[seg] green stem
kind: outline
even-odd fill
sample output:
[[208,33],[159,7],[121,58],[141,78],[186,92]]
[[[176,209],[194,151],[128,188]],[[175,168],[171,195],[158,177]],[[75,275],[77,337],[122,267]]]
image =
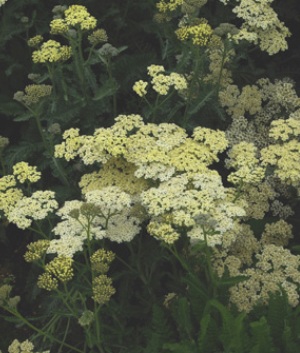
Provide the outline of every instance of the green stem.
[[[109,78],[109,79],[113,81],[114,80],[113,76],[112,71],[111,59],[109,58],[107,61],[107,62],[106,66]],[[116,117],[117,115],[117,100],[116,93],[114,93],[113,96],[113,116]]]
[[217,97],[218,97],[221,85],[221,82],[223,70],[225,61],[227,54],[227,48],[226,43],[225,41],[224,47],[223,54],[222,52],[222,57],[221,66],[218,79],[216,93]]
[[1,171],[1,175],[4,175],[2,176],[6,175],[6,169],[4,160],[2,154],[2,150],[0,153],[0,159]]
[[208,234],[204,228],[203,229],[205,244],[204,250],[205,254],[205,258],[207,267],[206,275],[207,273],[207,279],[210,284],[211,282],[212,288],[212,292],[213,298],[216,298],[217,294],[217,285],[216,283],[214,271],[213,271],[211,263],[211,255],[210,250],[208,244],[208,240],[207,238]]
[[186,128],[188,122],[189,114],[189,110],[192,98],[195,94],[196,90],[195,89],[195,83],[200,80],[199,79],[200,64],[202,64],[200,52],[200,48],[196,46],[195,50],[195,54],[194,57],[195,57],[194,61],[194,65],[192,70],[193,74],[193,76],[188,88],[188,94],[187,98],[186,107],[183,116],[183,127]]
[[63,342],[60,346],[58,350],[58,353],[60,353],[62,349],[66,339],[67,335],[69,331],[70,323],[70,318],[68,318],[67,321],[67,323],[63,338],[62,342]]
[[84,353],[83,351],[67,343],[62,341],[51,335],[46,332],[43,331],[38,328],[31,323],[17,311],[15,310],[13,310],[3,306],[1,306],[3,309],[13,315],[20,320],[27,326],[34,331],[43,336],[49,339],[50,341],[55,342],[61,344],[66,347],[69,348],[74,351],[80,353]]
[[82,33],[80,29],[78,29],[77,33],[78,37],[74,39],[70,37],[70,42],[72,50],[74,60],[75,68],[76,73],[79,79],[80,84],[82,92],[85,98],[85,100],[87,100],[87,96],[86,83],[84,75],[84,62],[82,50]]

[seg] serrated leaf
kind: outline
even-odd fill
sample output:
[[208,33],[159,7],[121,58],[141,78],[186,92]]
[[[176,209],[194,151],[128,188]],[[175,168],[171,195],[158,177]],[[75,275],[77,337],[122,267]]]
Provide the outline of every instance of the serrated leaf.
[[109,79],[97,90],[94,97],[93,96],[93,100],[100,100],[106,97],[107,97],[111,96],[115,94],[119,88],[119,87],[118,83],[114,80],[113,79]]
[[34,117],[31,112],[25,112],[25,113],[20,115],[13,119],[14,121],[18,122],[23,121],[27,121]]

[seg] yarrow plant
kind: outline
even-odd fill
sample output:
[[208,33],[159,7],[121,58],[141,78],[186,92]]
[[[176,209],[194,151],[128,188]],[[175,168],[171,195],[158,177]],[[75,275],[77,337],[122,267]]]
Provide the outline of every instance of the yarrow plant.
[[[288,78],[275,79],[262,77],[259,70],[244,81],[238,69],[244,65],[252,66],[252,49],[262,50],[271,56],[286,49],[290,32],[273,8],[273,1],[221,0],[212,4],[205,0],[160,0],[152,7],[153,19],[145,31],[154,32],[158,40],[154,52],[161,51],[161,56],[143,50],[139,40],[134,44],[122,25],[128,29],[129,3],[122,19],[111,21],[121,10],[110,3],[108,12],[98,19],[83,5],[57,5],[52,10],[52,18],[31,37],[26,32],[33,70],[28,76],[30,83],[14,94],[15,120],[23,121],[26,135],[33,137],[33,148],[26,150],[30,143],[14,147],[15,141],[0,135],[0,216],[4,230],[24,236],[16,252],[24,255],[15,265],[23,267],[24,279],[0,273],[0,314],[19,329],[0,348],[11,353],[91,352],[96,353],[146,353],[159,352],[214,353],[218,352],[245,353],[271,352],[298,353],[300,258],[295,219],[299,204],[300,122],[300,101],[293,81]],[[121,54],[127,47],[114,47],[127,34],[129,51]],[[111,20],[106,29],[98,26],[107,17]],[[141,52],[131,58],[136,47]]]

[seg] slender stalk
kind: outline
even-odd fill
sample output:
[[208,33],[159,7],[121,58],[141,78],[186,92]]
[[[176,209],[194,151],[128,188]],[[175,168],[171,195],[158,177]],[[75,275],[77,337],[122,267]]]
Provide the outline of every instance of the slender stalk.
[[2,150],[0,153],[0,159],[1,173],[2,175],[6,175],[6,171],[7,173],[6,169],[4,159],[2,155]]
[[61,344],[66,347],[69,348],[74,351],[80,353],[84,353],[83,351],[67,343],[60,340],[53,336],[48,333],[41,330],[30,322],[17,311],[15,310],[10,309],[7,307],[1,306],[3,309],[13,315],[20,320],[28,327],[42,336],[43,336],[49,339],[50,341],[55,342]]
[[[112,68],[111,61],[110,57],[107,61],[107,62],[106,66],[109,77],[110,80],[114,80],[112,73]],[[117,100],[116,93],[114,93],[113,96],[113,116],[116,117],[117,115]]]
[[206,244],[204,248],[206,263],[207,267],[207,271],[206,271],[208,282],[211,283],[212,287],[212,290],[213,298],[216,298],[217,294],[217,288],[214,271],[213,271],[211,263],[211,255],[210,250],[208,244],[208,240],[207,238],[208,234],[204,228],[203,229],[205,244]]

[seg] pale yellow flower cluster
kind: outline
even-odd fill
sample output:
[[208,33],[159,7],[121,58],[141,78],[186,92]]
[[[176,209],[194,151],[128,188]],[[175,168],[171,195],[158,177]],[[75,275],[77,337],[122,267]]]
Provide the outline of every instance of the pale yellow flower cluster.
[[233,286],[229,289],[230,295],[230,302],[235,305],[239,311],[249,312],[258,304],[267,304],[268,302],[270,293],[281,292],[282,289],[286,291],[290,305],[294,307],[299,303],[299,295],[298,290],[300,278],[300,255],[295,256],[291,254],[290,250],[283,248],[293,236],[292,231],[292,227],[286,221],[281,220],[271,223],[267,223],[260,239],[255,236],[253,231],[249,225],[235,222],[234,227],[228,232],[223,235],[221,247],[213,248],[212,265],[218,276],[222,277],[226,269],[231,276],[245,276],[245,280]]
[[239,275],[244,275],[249,278],[230,288],[230,301],[237,306],[239,311],[250,312],[256,304],[267,304],[269,299],[269,293],[282,292],[281,286],[287,294],[289,303],[293,308],[299,304],[299,296],[298,289],[300,282],[300,255],[292,255],[288,249],[285,249],[281,246],[277,246],[273,244],[267,244],[262,249],[262,251],[255,256],[257,260],[255,267],[241,271]]
[[277,141],[287,141],[296,136],[300,136],[300,120],[298,119],[288,118],[290,119],[278,119],[274,121],[272,121],[270,130],[269,135],[271,138]]
[[42,42],[43,41],[43,37],[41,35],[37,35],[35,36],[30,38],[27,42],[28,46],[31,47],[38,47]]
[[103,165],[99,171],[92,172],[92,173],[83,175],[79,184],[82,190],[83,195],[89,191],[100,189],[105,187],[113,185],[118,186],[121,190],[126,192],[131,195],[135,195],[138,194],[147,188],[148,184],[147,180],[140,178],[136,177],[135,174],[137,167],[132,163],[130,163],[121,158],[112,157]]
[[40,259],[45,255],[50,243],[50,240],[46,240],[42,239],[43,240],[38,240],[27,245],[27,250],[25,254],[24,253],[24,258],[26,262],[32,262]]
[[[66,146],[73,146],[72,156],[78,156],[87,164],[103,162],[100,171],[85,175],[80,183],[87,201],[103,209],[110,209],[115,214],[113,222],[108,221],[105,237],[115,241],[130,240],[139,230],[139,223],[147,217],[151,219],[148,229],[151,234],[167,242],[174,242],[179,236],[178,229],[184,226],[189,232],[190,239],[206,241],[212,246],[220,243],[220,239],[225,232],[232,228],[235,217],[245,216],[245,212],[241,206],[234,204],[232,196],[227,193],[217,172],[210,171],[207,167],[218,160],[218,154],[228,148],[224,132],[200,127],[195,128],[192,137],[188,137],[185,130],[174,124],[145,124],[139,115],[122,115],[117,117],[113,127],[97,129],[93,136],[79,136],[77,129],[68,130],[64,135],[65,141],[55,149],[61,158],[66,153],[66,158],[70,158],[70,151]],[[132,195],[131,208],[125,204],[119,209],[113,208],[121,204],[122,198],[119,194],[115,200],[112,191],[116,186]],[[115,205],[102,204],[100,195],[105,191],[107,195],[107,199]],[[164,68],[152,66],[148,70],[154,75]],[[69,223],[67,228],[62,223],[55,228],[55,233],[60,226],[69,230],[74,227]],[[155,180],[159,183],[156,187],[148,188]],[[103,218],[111,219],[102,211]]]
[[4,214],[7,218],[7,216],[12,208],[13,209],[18,200],[22,199],[23,195],[24,197],[22,190],[16,187],[17,183],[15,177],[12,175],[8,175],[1,178],[0,179],[0,209]]
[[173,11],[175,10],[184,3],[184,0],[168,0],[170,1],[160,0],[156,5],[157,8],[159,12],[165,13],[169,11]]
[[25,229],[31,226],[33,220],[40,220],[44,219],[58,207],[58,203],[55,199],[55,192],[47,190],[49,191],[36,191],[29,197],[24,196],[16,202],[7,214],[7,218],[9,222],[14,223],[17,227],[21,229]]
[[262,107],[262,94],[258,87],[254,85],[247,85],[243,87],[241,91],[239,89],[237,85],[229,85],[220,91],[219,96],[219,100],[222,106],[227,107],[226,110],[229,115],[234,119],[245,115],[245,113],[250,113],[248,114],[253,115],[260,111]]
[[31,166],[26,162],[19,162],[13,166],[13,174],[20,183],[24,183],[27,181],[31,183],[37,182],[41,177],[41,172],[37,171],[37,167],[33,166]]
[[284,23],[279,20],[277,15],[270,5],[274,0],[239,0],[239,4],[233,8],[233,12],[244,21],[238,34],[231,36],[236,42],[244,39],[259,45],[261,50],[265,51],[270,55],[272,55],[287,49],[287,45],[286,38],[290,36],[291,34],[287,27],[285,27]]
[[8,175],[0,178],[0,209],[4,214],[8,221],[14,223],[21,229],[25,229],[31,226],[33,220],[41,220],[47,217],[49,213],[53,212],[58,206],[56,201],[54,192],[50,191],[39,191],[33,192],[31,196],[25,196],[21,188],[19,188],[17,184],[26,182],[33,183],[38,181],[42,174],[35,169],[37,167],[29,166],[27,162],[19,162],[13,166],[13,175]]
[[[147,68],[148,74],[151,78],[152,89],[160,95],[167,95],[171,87],[173,87],[178,91],[182,91],[187,89],[187,80],[183,75],[173,72],[168,75],[164,73],[166,69],[160,65],[151,65]],[[140,97],[144,97],[147,93],[148,82],[141,80],[135,82],[133,89]]]
[[[291,118],[296,120],[300,120],[300,99],[295,91],[294,84],[291,80],[286,78],[281,80],[277,80],[273,83],[268,79],[259,79],[255,85],[249,86],[245,86],[240,91],[236,85],[230,85],[223,88],[219,95],[219,101],[233,119],[232,123],[227,130],[226,135],[231,146],[242,141],[252,142],[259,148],[265,147],[269,144],[271,140],[269,136],[270,122],[273,121],[276,126],[275,121],[279,119],[286,119]],[[243,117],[244,113],[248,120]]]
[[279,220],[279,221],[267,224],[266,223],[264,231],[262,234],[261,239],[261,243],[264,244],[273,244],[277,246],[284,246],[288,245],[289,240],[293,238],[292,227],[292,226],[285,221],[283,220]]
[[19,340],[15,339],[10,345],[8,348],[8,353],[50,353],[50,350],[41,352],[34,352],[34,346],[32,342],[27,339],[25,341],[21,342]]
[[270,210],[270,201],[273,201],[278,194],[274,190],[268,181],[261,182],[256,185],[247,184],[242,187],[243,192],[241,198],[246,201],[247,205],[245,208],[246,213],[248,218],[259,219],[263,219],[268,211]]
[[34,63],[48,63],[64,61],[68,60],[71,56],[72,52],[71,53],[71,48],[70,46],[62,45],[58,42],[50,39],[42,44],[40,48],[32,53],[32,59]]
[[160,14],[164,14],[178,10],[180,6],[180,8],[181,12],[187,14],[195,14],[200,8],[206,4],[207,0],[160,0],[156,5],[157,8],[160,13]]
[[37,285],[41,288],[49,291],[57,289],[60,282],[65,283],[71,280],[74,276],[74,272],[72,267],[73,263],[73,259],[69,257],[63,256],[57,256],[50,262],[45,266],[45,272],[38,277]]
[[97,274],[103,274],[108,272],[110,263],[114,260],[115,256],[114,252],[109,251],[105,251],[107,250],[100,248],[102,249],[99,249],[91,255],[90,259],[92,271]]
[[231,202],[227,197],[226,191],[218,174],[208,170],[203,174],[198,174],[191,178],[184,174],[170,178],[168,181],[163,182],[157,187],[153,187],[143,192],[141,196],[142,202],[151,218],[148,228],[149,233],[157,238],[161,239],[167,243],[172,243],[180,237],[180,233],[179,229],[186,229],[188,237],[190,238],[192,243],[204,241],[210,246],[214,246],[221,243],[223,234],[231,229],[234,224],[234,219],[245,215],[245,211],[240,207]]
[[274,173],[283,183],[293,186],[297,188],[300,186],[300,144],[299,140],[300,132],[300,120],[292,119],[291,118],[286,120],[281,119],[276,121],[271,124],[270,135],[275,141],[275,143],[268,146],[261,150],[261,154],[262,164],[265,166],[271,166],[275,168]]
[[149,83],[142,80],[138,80],[140,81],[136,81],[133,87],[133,91],[141,97],[145,96],[147,94],[147,90],[146,89]]
[[72,5],[65,9],[63,14],[65,18],[56,18],[51,21],[50,25],[51,29],[50,34],[65,34],[71,29],[75,28],[75,29],[79,28],[82,30],[90,30],[95,29],[96,25],[97,25],[97,21],[95,17],[91,16],[86,7],[81,5]]
[[229,158],[226,162],[226,166],[229,168],[233,168],[237,171],[232,172],[228,177],[228,181],[236,185],[238,185],[242,183],[251,184],[251,183],[256,184],[260,182],[264,178],[265,174],[265,169],[260,164],[258,156],[258,151],[253,143],[241,142],[233,146],[228,153]]

